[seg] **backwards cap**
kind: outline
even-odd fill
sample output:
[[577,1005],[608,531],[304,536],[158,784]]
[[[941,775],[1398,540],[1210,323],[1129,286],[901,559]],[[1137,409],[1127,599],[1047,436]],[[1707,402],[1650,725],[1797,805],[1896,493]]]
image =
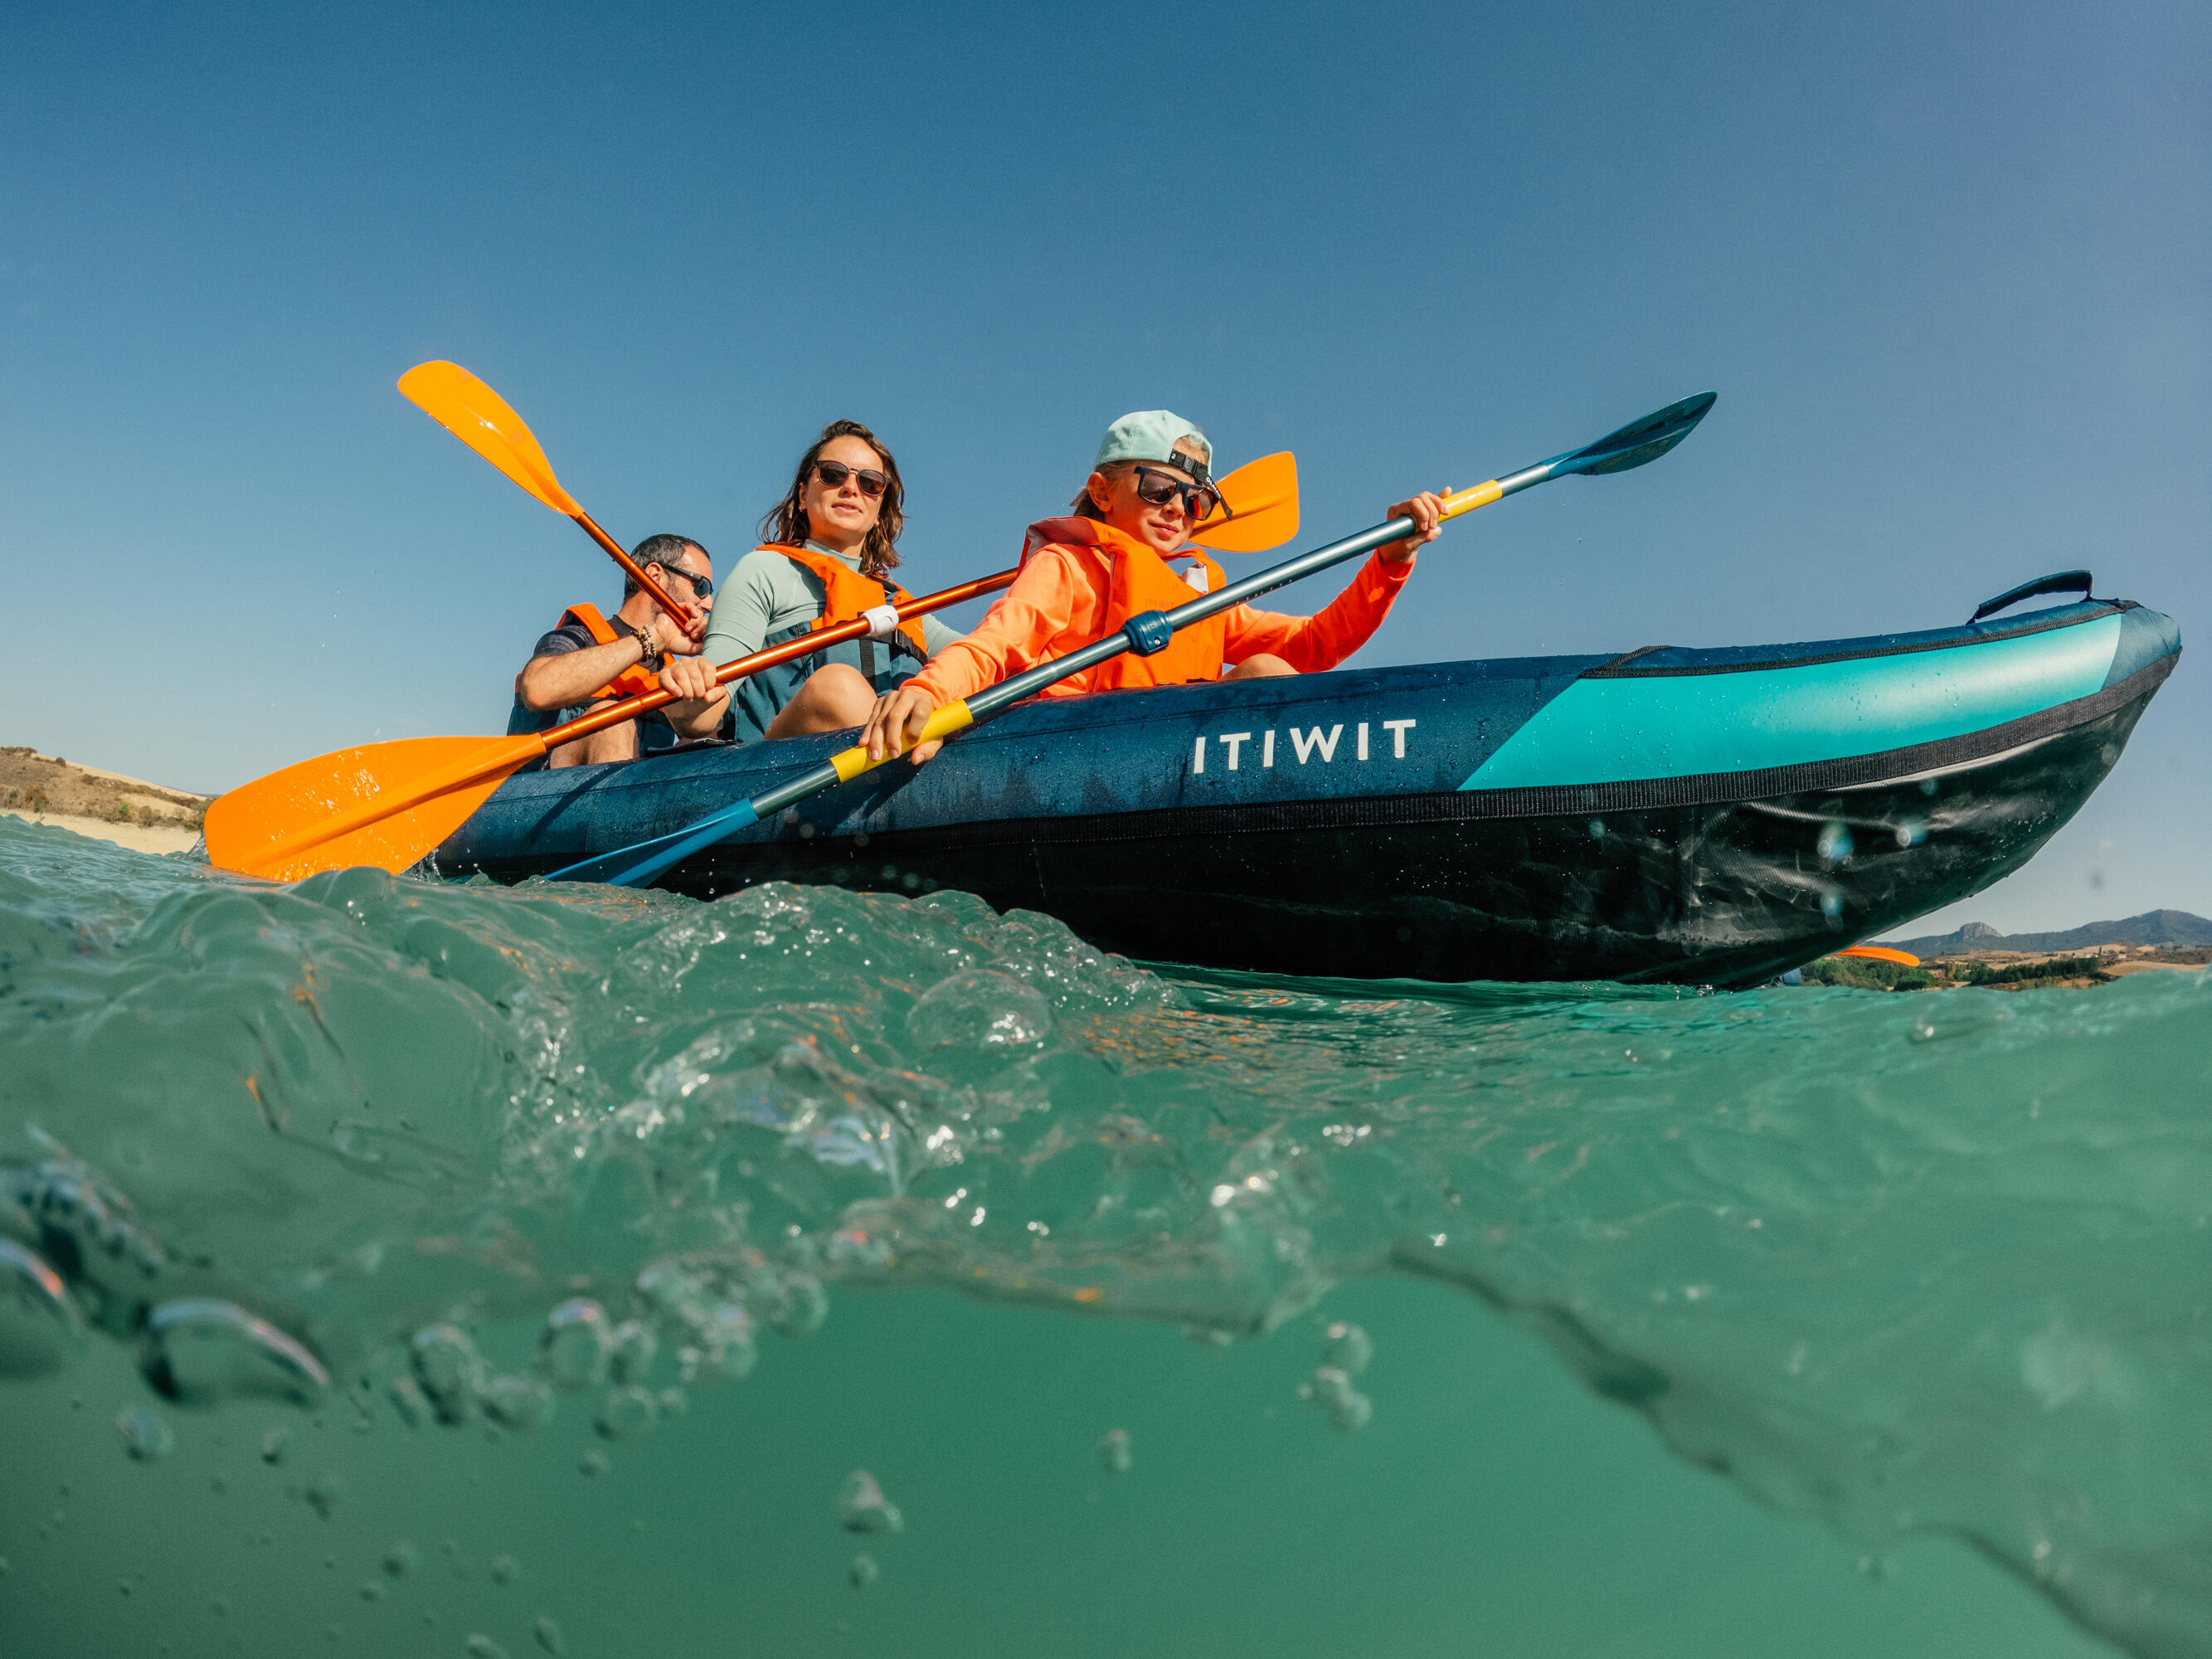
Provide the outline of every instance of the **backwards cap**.
[[[1212,458],[1211,444],[1195,426],[1168,410],[1135,411],[1120,417],[1109,427],[1094,460],[1094,471],[1117,461],[1140,461],[1170,465],[1205,480]],[[1175,444],[1188,438],[1202,452],[1203,461],[1194,466],[1188,457],[1176,454]]]

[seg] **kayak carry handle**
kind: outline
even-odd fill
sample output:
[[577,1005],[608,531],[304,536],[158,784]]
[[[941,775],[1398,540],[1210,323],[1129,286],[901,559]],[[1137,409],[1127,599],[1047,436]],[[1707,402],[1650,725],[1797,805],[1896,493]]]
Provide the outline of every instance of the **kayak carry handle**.
[[2093,577],[2087,569],[2076,569],[2049,574],[2022,584],[1981,604],[1969,619],[1969,626],[2025,599],[2044,594],[2079,590],[2087,600],[2093,586]]

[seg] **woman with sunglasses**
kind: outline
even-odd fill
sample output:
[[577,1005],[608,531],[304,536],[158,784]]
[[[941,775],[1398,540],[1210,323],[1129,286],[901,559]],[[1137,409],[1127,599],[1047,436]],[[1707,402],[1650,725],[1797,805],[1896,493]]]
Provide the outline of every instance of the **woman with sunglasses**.
[[[1117,631],[1142,611],[1170,610],[1194,594],[1217,591],[1228,580],[1218,565],[1185,540],[1220,501],[1211,480],[1212,446],[1194,426],[1168,410],[1126,415],[1109,427],[1071,516],[1030,526],[1018,577],[972,632],[874,705],[861,737],[872,757],[887,753],[894,732],[910,745],[933,709]],[[1412,571],[1415,551],[1440,532],[1442,499],[1427,492],[1389,507],[1387,517],[1413,516],[1419,532],[1378,550],[1335,600],[1315,617],[1295,617],[1242,605],[1177,631],[1165,648],[1151,657],[1127,653],[1047,687],[1042,696],[1324,671],[1344,661],[1372,635]],[[915,751],[918,762],[935,752],[933,743]]]
[[[719,664],[852,619],[875,607],[911,601],[887,574],[900,562],[895,544],[903,524],[902,485],[895,459],[868,428],[854,421],[832,422],[801,458],[787,495],[762,520],[766,544],[741,559],[723,588],[702,650],[709,662]],[[844,641],[736,682],[730,708],[741,741],[842,730],[861,725],[877,701],[919,669],[929,655],[963,636],[932,617],[902,623],[885,638]]]

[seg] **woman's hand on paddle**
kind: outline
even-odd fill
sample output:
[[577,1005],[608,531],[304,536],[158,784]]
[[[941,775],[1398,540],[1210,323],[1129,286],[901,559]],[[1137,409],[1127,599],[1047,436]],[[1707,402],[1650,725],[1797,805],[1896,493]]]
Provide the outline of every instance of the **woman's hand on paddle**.
[[[913,745],[938,704],[927,692],[906,684],[878,698],[860,734],[860,741],[873,761]],[[918,764],[929,759],[943,745],[940,738],[913,750],[910,758]]]
[[1410,561],[1419,548],[1440,536],[1443,511],[1443,496],[1451,493],[1449,488],[1444,492],[1423,492],[1408,500],[1395,503],[1386,509],[1386,520],[1411,515],[1419,526],[1418,533],[1379,549],[1379,555],[1385,562],[1397,565]]

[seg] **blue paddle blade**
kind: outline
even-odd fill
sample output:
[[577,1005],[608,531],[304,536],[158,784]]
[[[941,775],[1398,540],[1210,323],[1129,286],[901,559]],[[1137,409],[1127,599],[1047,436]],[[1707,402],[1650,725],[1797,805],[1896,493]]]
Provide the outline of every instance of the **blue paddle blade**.
[[598,881],[624,886],[647,884],[664,870],[699,849],[758,821],[750,801],[745,799],[674,831],[592,857],[551,872],[548,879]]
[[1715,404],[1717,393],[1707,391],[1680,401],[1639,419],[1577,451],[1563,455],[1550,464],[1553,477],[1577,473],[1591,476],[1631,470],[1659,458],[1685,438]]

